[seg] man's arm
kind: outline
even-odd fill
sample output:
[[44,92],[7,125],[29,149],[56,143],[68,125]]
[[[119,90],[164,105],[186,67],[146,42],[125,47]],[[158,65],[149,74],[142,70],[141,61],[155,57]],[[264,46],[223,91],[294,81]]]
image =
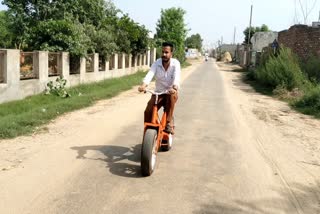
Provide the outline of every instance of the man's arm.
[[177,91],[180,87],[181,70],[180,62],[178,60],[176,65],[175,72],[175,78],[173,84],[173,89],[175,89]]
[[144,92],[146,89],[146,88],[150,83],[155,74],[156,70],[156,63],[152,63],[154,64],[152,65],[149,71],[143,80],[143,83],[138,87],[138,91],[140,92]]

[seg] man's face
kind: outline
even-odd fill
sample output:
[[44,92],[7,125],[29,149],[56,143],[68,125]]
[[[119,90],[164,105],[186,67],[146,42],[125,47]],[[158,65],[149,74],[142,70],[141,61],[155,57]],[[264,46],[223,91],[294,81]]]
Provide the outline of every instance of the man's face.
[[162,59],[164,62],[168,62],[172,56],[172,54],[171,47],[169,46],[164,46],[166,47],[162,47]]

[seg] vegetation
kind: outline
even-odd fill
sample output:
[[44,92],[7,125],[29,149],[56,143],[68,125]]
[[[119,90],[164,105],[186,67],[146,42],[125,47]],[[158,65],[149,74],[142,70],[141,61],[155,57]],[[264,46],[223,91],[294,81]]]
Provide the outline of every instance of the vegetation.
[[203,40],[200,35],[201,34],[194,34],[187,38],[185,42],[185,46],[189,48],[194,48],[199,50],[200,52],[202,49],[202,44]]
[[67,92],[66,87],[67,80],[62,78],[58,77],[55,82],[51,81],[50,80],[47,84],[47,89],[45,93],[49,95],[50,94],[65,98],[72,96]]
[[11,46],[9,45],[13,42],[11,41],[12,37],[11,32],[10,32],[8,24],[9,20],[8,19],[8,15],[6,11],[0,11],[0,47],[7,48]]
[[293,106],[298,110],[306,114],[313,115],[318,118],[320,118],[320,87],[319,85],[315,87],[314,87],[305,93],[305,95],[300,99],[295,102],[292,103]]
[[[136,54],[145,51],[149,45],[148,30],[143,26],[136,23],[127,15],[118,10],[111,1],[99,0],[73,0],[67,1],[59,0],[55,1],[41,0],[36,1],[30,0],[3,0],[3,3],[8,7],[8,11],[0,13],[0,39],[6,43],[0,45],[10,48],[15,48],[25,50],[69,51],[73,56],[85,56],[89,53],[97,52],[106,58],[115,52],[122,52]],[[2,20],[6,20],[4,25]]]
[[71,97],[67,99],[61,99],[61,97],[54,95],[47,95],[43,94],[29,97],[23,100],[6,103],[0,105],[0,138],[11,138],[22,135],[32,133],[37,130],[39,126],[43,125],[62,114],[88,106],[92,104],[98,100],[110,98],[117,95],[122,91],[132,88],[132,86],[140,84],[142,79],[145,74],[144,72],[138,72],[138,73],[120,78],[105,80],[101,82],[90,84],[84,84],[68,89]]
[[314,82],[315,83],[320,83],[320,61],[319,57],[313,56],[309,58],[306,63],[302,63],[302,65],[301,66],[304,71],[308,77],[310,81]]
[[165,41],[168,41],[173,43],[175,47],[174,55],[180,62],[184,62],[185,58],[185,53],[184,46],[186,38],[187,31],[186,26],[184,19],[185,12],[183,9],[179,8],[168,8],[170,9],[161,10],[161,16],[157,24],[155,39],[156,39],[158,48],[159,47],[161,47],[161,43]]
[[301,88],[305,80],[305,77],[301,71],[297,57],[293,54],[291,50],[287,48],[282,48],[278,56],[270,56],[266,63],[258,68],[255,73],[255,78],[261,83],[266,86],[270,86],[271,88],[275,88],[279,86],[291,90],[294,88]]
[[319,60],[313,57],[306,63],[299,63],[298,57],[294,55],[290,49],[286,48],[280,48],[280,50],[275,52],[268,51],[264,52],[260,66],[257,69],[248,71],[247,78],[250,80],[255,80],[255,82],[251,82],[253,86],[256,90],[265,94],[274,95],[289,102],[293,107],[302,112],[308,114],[313,115],[320,118],[320,99],[319,70]]
[[171,8],[163,10],[157,24],[157,31],[153,40],[148,37],[149,31],[144,26],[137,23],[128,16],[116,8],[112,0],[72,0],[68,1],[60,0],[51,1],[45,0],[3,0],[2,3],[8,7],[7,11],[0,11],[0,47],[5,48],[13,48],[28,51],[38,50],[49,51],[66,51],[75,57],[84,57],[91,53],[98,53],[106,59],[112,54],[116,52],[130,53],[134,56],[138,54],[143,53],[150,47],[156,47],[160,48],[163,41],[168,41],[174,43],[175,48],[174,57],[178,58],[182,63],[185,59],[185,44],[193,48],[202,49],[202,40],[199,34],[193,35],[186,39],[187,30],[184,20],[185,11],[180,8]]
[[[256,32],[266,32],[270,31],[269,27],[266,25],[264,24],[260,27],[250,27],[252,28],[247,27],[244,31],[245,39],[244,43],[247,44],[248,44],[249,33],[249,29],[251,29],[250,32],[250,41],[252,37]],[[250,43],[251,45],[251,42]]]

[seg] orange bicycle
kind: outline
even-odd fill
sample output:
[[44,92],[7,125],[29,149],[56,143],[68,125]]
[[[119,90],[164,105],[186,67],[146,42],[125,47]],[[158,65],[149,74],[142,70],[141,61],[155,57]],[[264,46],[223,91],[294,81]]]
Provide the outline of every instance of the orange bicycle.
[[[143,176],[150,176],[153,172],[156,166],[157,154],[160,148],[165,151],[169,151],[172,147],[173,139],[173,134],[164,132],[167,116],[167,114],[164,110],[160,121],[157,104],[158,104],[158,98],[160,95],[169,94],[168,91],[166,91],[159,93],[150,90],[146,90],[145,93],[148,92],[156,96],[155,102],[153,108],[152,115],[152,119],[150,123],[146,122],[144,124],[144,132],[141,153],[141,171]],[[172,128],[174,129],[174,124]],[[173,119],[172,122],[173,124]]]

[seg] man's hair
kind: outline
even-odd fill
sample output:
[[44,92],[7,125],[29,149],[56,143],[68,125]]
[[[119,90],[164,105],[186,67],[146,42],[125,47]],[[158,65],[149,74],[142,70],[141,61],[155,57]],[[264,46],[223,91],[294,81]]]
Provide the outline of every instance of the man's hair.
[[173,43],[169,42],[163,42],[162,45],[162,47],[168,47],[169,46],[170,47],[172,52],[173,52],[174,48],[174,47]]

